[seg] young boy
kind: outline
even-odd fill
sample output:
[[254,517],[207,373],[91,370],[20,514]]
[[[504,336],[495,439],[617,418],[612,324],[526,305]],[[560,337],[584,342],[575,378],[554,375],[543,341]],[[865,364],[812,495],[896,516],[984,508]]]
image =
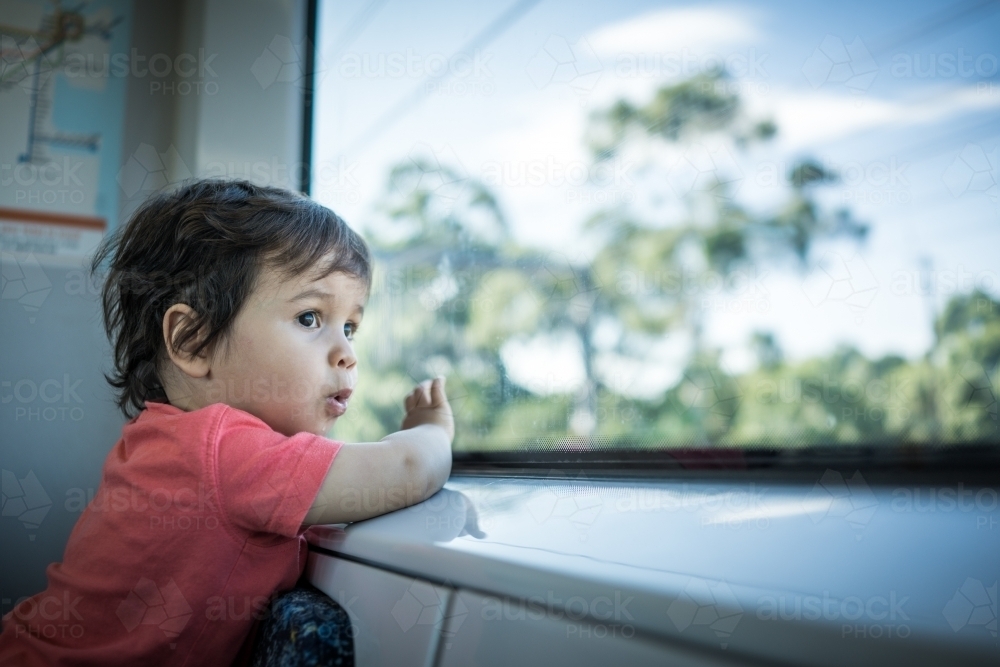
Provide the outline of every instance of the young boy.
[[346,444],[323,437],[346,410],[359,373],[352,342],[360,324],[371,281],[370,255],[364,241],[331,211],[302,196],[241,181],[204,180],[149,200],[99,249],[92,265],[95,271],[111,259],[102,295],[104,319],[114,349],[114,371],[107,379],[117,390],[117,403],[129,420],[105,462],[99,489],[71,533],[62,562],[48,566],[48,589],[20,603],[5,617],[0,642],[0,664],[225,665],[246,654],[255,624],[275,593],[293,588],[304,569],[306,551],[304,532],[309,525],[363,520],[422,501],[441,489],[450,472],[453,419],[441,378],[418,385],[406,399],[402,429],[375,443]]

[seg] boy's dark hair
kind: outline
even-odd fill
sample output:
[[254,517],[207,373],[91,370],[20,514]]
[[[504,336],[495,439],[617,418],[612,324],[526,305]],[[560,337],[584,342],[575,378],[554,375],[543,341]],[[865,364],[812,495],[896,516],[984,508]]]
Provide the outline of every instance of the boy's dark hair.
[[155,195],[142,204],[127,223],[103,240],[92,261],[91,271],[96,277],[107,259],[111,258],[102,292],[103,320],[114,350],[114,373],[104,376],[116,390],[116,404],[129,419],[143,409],[145,400],[167,401],[158,369],[166,354],[162,325],[165,312],[174,304],[185,303],[197,313],[177,337],[176,348],[181,349],[201,335],[192,353],[198,355],[217,342],[224,342],[240,310],[251,293],[264,266],[276,267],[285,277],[299,276],[330,253],[333,258],[315,271],[317,279],[335,272],[350,274],[371,286],[371,257],[364,240],[331,210],[301,195],[277,188],[257,186],[243,180],[192,180],[173,192]]

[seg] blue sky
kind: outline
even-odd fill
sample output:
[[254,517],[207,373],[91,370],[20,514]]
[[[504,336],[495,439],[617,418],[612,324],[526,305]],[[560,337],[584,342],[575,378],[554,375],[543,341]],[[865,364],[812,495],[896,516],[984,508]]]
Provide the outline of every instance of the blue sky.
[[[745,308],[737,295],[718,294],[708,308],[706,333],[736,372],[751,364],[747,340],[754,329],[772,330],[793,359],[826,353],[839,343],[854,344],[872,357],[892,352],[912,357],[923,353],[931,342],[930,313],[948,297],[973,284],[1000,294],[1000,212],[997,153],[1000,136],[1000,2],[984,9],[975,3],[909,2],[769,3],[537,2],[475,53],[462,48],[517,3],[322,2],[315,155],[318,175],[313,194],[363,230],[378,221],[377,207],[389,167],[416,155],[431,156],[494,185],[518,240],[584,260],[592,249],[574,232],[595,209],[634,193],[632,205],[655,219],[670,220],[692,176],[692,163],[731,180],[738,202],[761,213],[772,209],[788,192],[768,181],[769,170],[783,175],[796,159],[812,155],[839,169],[844,179],[821,195],[828,207],[847,206],[873,229],[865,246],[838,244],[817,248],[816,258],[826,270],[811,277],[773,268],[762,281],[766,294]],[[622,97],[641,103],[661,85],[683,78],[721,59],[731,65],[734,85],[752,116],[776,120],[780,132],[770,145],[743,152],[720,141],[673,148],[655,158],[636,152],[603,189],[580,184],[570,176],[589,160],[582,141],[587,113]],[[673,340],[648,353],[666,369],[684,356],[684,341]],[[513,356],[542,358],[560,342],[521,341]],[[506,175],[531,164],[550,170],[544,183],[531,183]],[[934,270],[936,298],[927,298],[914,286],[921,270]],[[573,362],[562,360],[554,372],[570,378]],[[451,76],[428,76],[427,69],[447,68],[451,57]],[[664,374],[647,382],[652,387],[670,383]],[[851,279],[827,289],[844,271]]]

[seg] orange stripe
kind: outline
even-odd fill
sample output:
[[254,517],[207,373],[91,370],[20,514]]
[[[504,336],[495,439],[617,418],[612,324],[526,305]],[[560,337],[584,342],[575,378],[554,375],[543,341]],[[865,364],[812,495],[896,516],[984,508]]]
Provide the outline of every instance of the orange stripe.
[[102,231],[106,228],[106,220],[98,217],[44,212],[22,209],[16,209],[0,207],[0,219],[14,221],[80,227]]

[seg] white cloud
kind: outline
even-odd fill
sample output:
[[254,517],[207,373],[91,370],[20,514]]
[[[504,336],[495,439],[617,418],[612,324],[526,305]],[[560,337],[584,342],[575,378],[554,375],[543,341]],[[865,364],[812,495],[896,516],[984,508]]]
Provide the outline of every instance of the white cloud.
[[658,10],[602,27],[584,37],[599,56],[616,56],[622,52],[635,53],[676,52],[687,49],[702,53],[715,49],[746,44],[759,40],[761,36],[751,19],[740,9],[721,6],[695,6],[682,8]]
[[507,370],[508,375],[513,382],[538,395],[548,395],[572,392],[581,387],[586,380],[581,343],[576,336],[567,332],[556,332],[551,334],[543,334],[528,338],[524,337],[516,337],[507,341],[501,348],[501,357]]
[[838,140],[866,131],[882,127],[897,129],[907,126],[941,123],[961,114],[1000,108],[1000,96],[981,95],[972,86],[956,90],[951,90],[922,101],[879,99],[870,95],[862,99],[850,94],[841,95],[824,92],[775,92],[770,112],[779,129],[778,141],[782,150],[796,150]]
[[679,332],[673,335],[666,336],[652,344],[645,350],[642,358],[628,357],[613,353],[599,354],[595,362],[595,369],[602,382],[618,394],[641,399],[652,400],[661,397],[665,391],[680,381],[686,364],[689,360],[692,348],[692,341],[687,332]]

